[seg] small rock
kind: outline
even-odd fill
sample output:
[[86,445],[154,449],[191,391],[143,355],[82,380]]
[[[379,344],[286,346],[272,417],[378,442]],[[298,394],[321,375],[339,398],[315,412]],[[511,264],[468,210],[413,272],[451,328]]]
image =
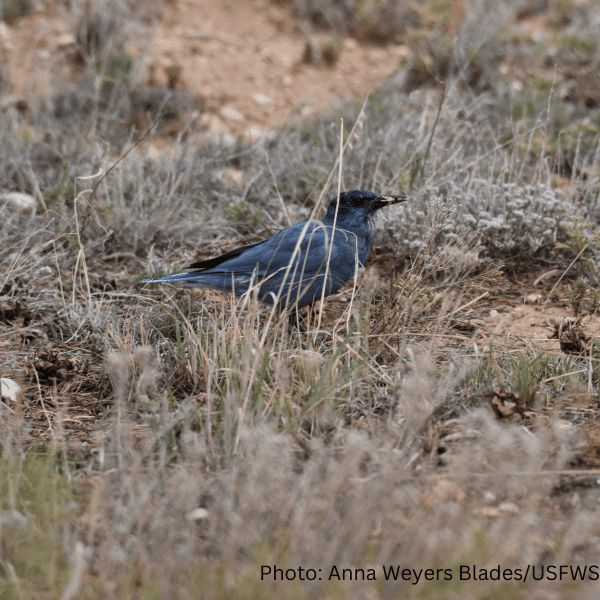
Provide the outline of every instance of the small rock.
[[517,514],[520,512],[520,508],[515,503],[511,502],[504,502],[500,504],[499,503],[498,510],[504,513]]
[[245,130],[244,132],[244,136],[247,140],[251,141],[255,141],[261,138],[263,134],[263,131],[259,128],[255,126],[251,126],[251,127]]
[[232,107],[224,107],[221,111],[221,115],[227,119],[234,121],[243,121],[243,115],[238,111]]
[[75,35],[70,33],[66,33],[58,38],[56,41],[57,49],[64,49],[74,45],[76,41]]
[[496,497],[494,493],[488,490],[484,492],[484,500],[487,504],[491,504],[495,502],[496,501]]
[[209,512],[207,509],[198,507],[194,509],[186,516],[189,521],[197,521],[205,519],[209,517]]
[[266,95],[262,94],[255,94],[253,97],[256,102],[260,104],[269,104],[273,102],[272,98]]
[[0,388],[1,390],[0,397],[5,400],[13,403],[17,402],[21,389],[19,385],[13,380],[8,378],[0,378]]
[[37,208],[37,203],[34,197],[28,194],[17,192],[11,192],[0,196],[0,200],[8,201],[18,212],[35,212]]
[[525,297],[526,304],[540,304],[542,300],[542,295],[540,294],[530,294]]

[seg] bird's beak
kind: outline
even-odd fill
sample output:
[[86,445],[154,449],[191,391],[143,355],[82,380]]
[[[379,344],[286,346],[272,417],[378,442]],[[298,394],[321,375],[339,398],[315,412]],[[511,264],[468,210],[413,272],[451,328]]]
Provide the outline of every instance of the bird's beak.
[[391,196],[384,195],[376,197],[376,199],[371,205],[372,210],[375,211],[387,206],[398,203],[406,201],[408,198],[404,195],[397,195]]

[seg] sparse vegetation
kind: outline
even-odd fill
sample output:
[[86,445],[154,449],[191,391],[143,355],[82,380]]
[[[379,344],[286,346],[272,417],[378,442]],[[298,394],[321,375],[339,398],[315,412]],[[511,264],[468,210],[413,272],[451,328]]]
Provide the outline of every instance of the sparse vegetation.
[[581,304],[588,290],[587,281],[582,278],[578,278],[575,282],[572,290],[568,297],[573,307],[573,311],[575,316],[579,316],[581,309]]
[[581,217],[573,217],[570,222],[564,226],[569,239],[564,242],[558,242],[555,248],[568,250],[575,261],[580,261],[586,268],[589,276],[595,281],[596,279],[596,270],[594,250],[600,250],[600,229],[597,228],[595,223],[585,222]]
[[261,210],[254,210],[246,203],[243,202],[236,205],[223,208],[223,212],[226,217],[235,221],[247,221],[254,225],[258,224],[261,216]]
[[[424,2],[417,10],[383,1],[352,4],[294,2],[297,12],[341,35],[384,41],[400,36],[423,55],[405,60],[401,75],[421,64],[447,85],[443,105],[434,82],[394,79],[365,102],[353,100],[308,123],[297,121],[256,142],[212,137],[196,125],[176,89],[183,86],[179,64],[169,76],[174,89],[131,89],[140,68],[122,44],[126,31],[109,27],[121,10],[154,12],[158,7],[106,3],[81,17],[76,49],[88,69],[75,86],[48,99],[48,109],[21,113],[10,105],[0,123],[0,187],[37,196],[38,213],[21,213],[0,198],[0,369],[22,387],[17,402],[0,401],[0,596],[10,598],[446,598],[597,597],[597,582],[565,578],[501,582],[460,578],[461,569],[555,569],[596,564],[600,521],[597,334],[600,296],[596,286],[598,199],[598,115],[587,108],[595,92],[578,83],[568,62],[574,52],[594,56],[599,50],[582,23],[572,34],[564,23],[579,23],[577,4],[559,1],[549,14],[558,60],[532,78],[521,65],[547,57],[528,31],[520,31],[517,59],[513,53],[521,17],[472,11],[454,28],[453,2]],[[410,203],[395,208],[378,223],[369,267],[336,296],[299,315],[306,331],[289,334],[287,321],[249,298],[234,298],[211,291],[136,284],[144,276],[175,272],[192,262],[261,238],[318,210],[337,190],[340,116],[343,120],[342,188],[411,193]],[[151,126],[159,111],[183,122],[173,138]],[[294,582],[263,575],[263,566],[293,570]],[[430,568],[452,577],[415,581],[417,572]],[[413,569],[410,581],[388,575],[398,565]],[[300,569],[321,569],[321,579],[299,581]],[[150,142],[172,140],[168,153],[150,152]],[[409,31],[395,26],[407,10],[413,15]],[[223,175],[235,168],[240,184]]]

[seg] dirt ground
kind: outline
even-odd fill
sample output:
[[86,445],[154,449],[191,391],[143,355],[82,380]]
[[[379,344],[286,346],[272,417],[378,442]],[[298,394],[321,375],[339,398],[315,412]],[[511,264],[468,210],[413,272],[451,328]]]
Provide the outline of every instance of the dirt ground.
[[[337,58],[333,65],[308,63],[304,59],[307,46],[307,38],[288,9],[265,0],[257,0],[225,2],[221,0],[187,0],[183,2],[165,2],[154,24],[136,27],[127,49],[136,57],[141,57],[148,81],[154,85],[167,85],[169,68],[178,68],[178,88],[192,91],[208,109],[198,118],[214,134],[244,135],[251,139],[257,138],[266,130],[279,127],[293,118],[305,119],[326,111],[337,102],[363,96],[377,87],[398,68],[402,59],[410,55],[408,47],[400,43],[381,46],[360,44],[352,38],[340,39],[335,51]],[[32,103],[46,93],[52,72],[75,81],[79,72],[69,59],[76,40],[65,3],[44,3],[38,11],[0,30],[1,57],[9,64],[8,72],[13,83],[12,97]],[[318,45],[324,36],[316,34],[314,40]]]
[[[306,121],[318,113],[323,113],[341,101],[362,97],[375,90],[414,53],[405,43],[389,43],[382,45],[360,43],[350,37],[343,38],[312,32],[301,26],[286,6],[278,6],[267,0],[186,0],[182,2],[164,2],[153,23],[144,26],[138,25],[131,31],[127,50],[141,61],[147,84],[168,85],[170,68],[177,71],[177,88],[190,91],[207,107],[199,117],[201,124],[214,134],[243,135],[250,139],[257,139],[267,130],[279,127],[295,119]],[[73,17],[65,2],[38,3],[38,8],[12,25],[0,24],[0,56],[5,63],[12,87],[8,102],[22,101],[30,105],[42,99],[55,79],[76,81],[81,71],[70,60],[76,41],[73,31]],[[540,43],[548,38],[550,33],[542,15],[521,18],[517,26]],[[334,49],[334,63],[328,63],[324,58],[316,64],[306,60],[309,38],[313,45],[324,47],[329,43]],[[514,66],[500,66],[501,73]],[[456,19],[465,14],[463,6]]]

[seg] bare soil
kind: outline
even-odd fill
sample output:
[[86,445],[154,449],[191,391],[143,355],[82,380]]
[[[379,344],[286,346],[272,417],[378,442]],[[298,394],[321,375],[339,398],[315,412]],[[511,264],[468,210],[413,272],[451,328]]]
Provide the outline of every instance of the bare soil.
[[[392,44],[384,46],[362,44],[351,38],[336,39],[335,62],[331,65],[306,63],[307,38],[287,7],[275,5],[267,0],[187,0],[183,2],[164,2],[155,23],[146,26],[136,25],[127,48],[134,57],[141,57],[148,84],[167,86],[169,68],[177,68],[177,88],[192,91],[205,110],[199,117],[202,125],[214,134],[244,135],[254,140],[267,130],[279,127],[295,118],[304,120],[326,111],[341,101],[363,96],[376,88],[400,66],[400,61],[412,54],[405,44]],[[43,3],[40,9],[4,29],[4,38],[0,37],[1,56],[8,64],[8,75],[13,83],[12,96],[30,103],[46,94],[53,77],[75,81],[80,71],[70,59],[74,43],[72,18],[65,3]],[[315,33],[315,42],[319,45],[324,35]]]

